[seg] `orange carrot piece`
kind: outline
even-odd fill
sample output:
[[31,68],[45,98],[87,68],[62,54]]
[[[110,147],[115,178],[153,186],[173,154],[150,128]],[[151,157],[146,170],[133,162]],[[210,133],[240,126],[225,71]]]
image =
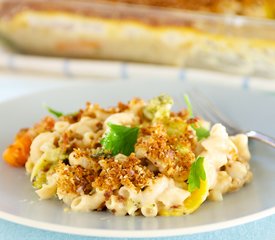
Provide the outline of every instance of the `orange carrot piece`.
[[30,150],[31,142],[32,144],[32,139],[28,133],[27,130],[25,133],[19,132],[19,134],[17,134],[16,138],[13,144],[12,144],[4,151],[3,155],[3,159],[9,164],[15,167],[20,167],[24,166],[28,158]]

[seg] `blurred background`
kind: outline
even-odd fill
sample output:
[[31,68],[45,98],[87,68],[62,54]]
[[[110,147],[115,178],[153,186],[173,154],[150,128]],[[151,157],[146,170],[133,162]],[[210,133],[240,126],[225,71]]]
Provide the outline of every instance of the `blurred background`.
[[5,71],[14,71],[49,74],[64,74],[70,77],[93,77],[102,78],[139,77],[160,75],[168,77],[178,76],[183,77],[184,73],[180,71],[185,69],[221,72],[234,75],[249,76],[271,79],[275,77],[275,0],[124,0],[0,0],[0,70]]

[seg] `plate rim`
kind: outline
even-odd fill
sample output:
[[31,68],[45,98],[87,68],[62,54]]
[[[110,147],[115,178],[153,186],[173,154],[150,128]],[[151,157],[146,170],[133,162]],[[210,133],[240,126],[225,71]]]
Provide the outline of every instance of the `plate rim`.
[[216,231],[256,221],[275,214],[275,205],[274,207],[252,214],[242,217],[231,220],[215,223],[202,225],[193,227],[183,228],[170,229],[144,230],[117,230],[89,228],[74,227],[58,224],[54,224],[41,221],[34,220],[21,217],[11,214],[0,211],[0,219],[2,219],[10,222],[37,229],[60,233],[70,234],[82,236],[99,237],[126,238],[141,238],[168,237],[183,236],[202,233]]
[[[208,232],[216,231],[256,221],[275,214],[275,204],[274,206],[256,213],[233,219],[214,223],[195,226],[185,228],[183,227],[177,228],[145,230],[116,230],[108,229],[86,228],[68,226],[60,224],[56,224],[43,221],[35,220],[19,216],[9,213],[0,210],[0,218],[7,221],[32,228],[53,232],[77,235],[82,236],[99,237],[126,238],[141,238],[168,237],[183,236]],[[66,83],[62,86],[52,87],[37,90],[26,93],[3,100],[0,100],[0,106],[13,101],[17,101],[24,98],[42,93],[48,92],[52,89],[56,90],[64,88],[70,88],[74,86],[79,86],[83,87],[86,85],[109,85],[105,82],[87,82],[83,83]],[[256,93],[266,93],[268,92],[258,89],[257,89]],[[209,87],[215,86],[222,87],[220,84],[215,84]],[[235,86],[234,86],[233,89],[244,90]],[[190,81],[187,85],[192,84]],[[255,94],[255,89],[252,90]],[[165,81],[166,84],[169,81]]]

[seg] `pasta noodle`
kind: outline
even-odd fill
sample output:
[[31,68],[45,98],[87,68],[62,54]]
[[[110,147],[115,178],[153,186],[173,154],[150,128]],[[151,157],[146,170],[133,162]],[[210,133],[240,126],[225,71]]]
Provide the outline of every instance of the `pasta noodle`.
[[[74,114],[60,116],[56,121],[49,119],[23,132],[33,137],[28,159],[25,165],[27,172],[39,198],[43,200],[55,197],[71,207],[72,211],[87,212],[106,209],[118,216],[131,215],[131,216],[142,215],[146,217],[153,217],[159,215],[182,215],[194,212],[207,199],[221,201],[225,193],[238,190],[252,179],[252,175],[249,165],[250,153],[248,147],[248,138],[244,135],[228,136],[225,127],[218,123],[211,127],[209,123],[199,118],[192,117],[186,108],[176,113],[171,111],[173,100],[168,95],[162,95],[147,102],[141,99],[135,98],[126,104],[119,102],[117,106],[105,109],[96,104],[87,103],[86,108]],[[200,139],[196,132],[197,127],[203,128],[207,134]],[[47,128],[36,127],[42,125],[48,121]]]
[[85,212],[97,209],[103,204],[105,200],[104,193],[100,192],[97,192],[92,195],[84,195],[77,197],[72,201],[71,206],[72,210],[77,211],[81,211]]
[[41,200],[52,198],[56,194],[57,186],[56,184],[57,178],[56,174],[54,174],[52,175],[47,177],[47,184],[43,184],[41,188],[37,190],[36,191],[37,195],[39,196]]

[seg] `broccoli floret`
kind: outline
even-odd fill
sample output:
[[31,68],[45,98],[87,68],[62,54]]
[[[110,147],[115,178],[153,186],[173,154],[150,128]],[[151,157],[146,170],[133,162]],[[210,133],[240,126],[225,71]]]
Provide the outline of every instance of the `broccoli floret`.
[[179,119],[174,119],[172,118],[165,122],[165,125],[167,129],[167,134],[170,136],[179,136],[185,133],[187,129],[188,125],[184,120],[177,118]]
[[166,95],[161,95],[159,96],[154,98],[150,100],[148,104],[143,110],[143,112],[146,118],[147,118],[150,120],[159,120],[164,119],[169,117],[170,115],[171,108],[174,102],[172,98],[170,96]]
[[41,186],[47,182],[46,173],[44,172],[40,172],[35,178],[33,181],[33,184],[32,184],[34,188],[39,189],[43,187]]
[[52,165],[58,162],[58,160],[63,160],[67,158],[68,156],[62,152],[60,148],[55,148],[57,149],[51,149],[44,153],[38,160],[35,164],[31,175],[31,181],[37,176],[40,171],[44,171],[45,169],[49,169]]

